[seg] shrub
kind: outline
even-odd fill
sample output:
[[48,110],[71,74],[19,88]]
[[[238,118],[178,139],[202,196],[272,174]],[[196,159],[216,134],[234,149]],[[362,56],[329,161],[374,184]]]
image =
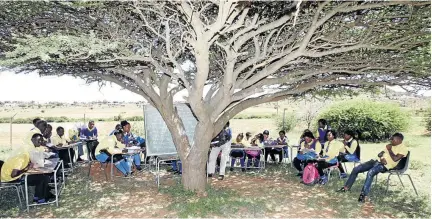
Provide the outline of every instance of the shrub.
[[360,133],[359,140],[372,141],[372,142],[386,140],[395,132],[399,131],[403,131],[407,128],[409,115],[401,110],[398,106],[394,104],[373,102],[371,101],[347,101],[343,103],[333,105],[325,111],[320,114],[317,119],[321,119],[322,118],[327,120],[332,129],[336,130],[340,138],[345,130],[349,129]]
[[294,114],[288,114],[288,112],[285,116],[285,124],[284,121],[283,116],[274,117],[276,118],[275,119],[276,125],[279,131],[282,130],[286,131],[284,132],[288,132],[290,131],[294,128],[297,123],[297,119]]
[[424,121],[426,128],[426,130],[431,131],[431,108],[428,108],[426,111],[424,117],[425,115]]

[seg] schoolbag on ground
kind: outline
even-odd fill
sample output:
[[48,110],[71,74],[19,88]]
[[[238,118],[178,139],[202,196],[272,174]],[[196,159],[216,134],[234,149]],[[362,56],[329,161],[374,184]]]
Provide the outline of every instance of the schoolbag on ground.
[[319,174],[317,169],[313,163],[309,163],[303,170],[302,183],[308,185],[312,185],[318,182],[319,180]]

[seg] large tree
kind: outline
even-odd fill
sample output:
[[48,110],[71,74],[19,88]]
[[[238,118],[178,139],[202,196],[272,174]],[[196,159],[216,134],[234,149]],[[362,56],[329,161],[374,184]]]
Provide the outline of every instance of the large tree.
[[[86,79],[90,82],[112,82],[144,97],[160,112],[170,131],[183,165],[182,181],[185,188],[202,191],[205,187],[205,168],[210,142],[228,120],[241,111],[255,105],[313,92],[331,92],[385,85],[398,85],[410,91],[430,87],[430,28],[430,2],[372,1],[322,1],[219,1],[171,1],[82,2],[0,2],[1,48],[2,59],[0,66],[16,67],[19,72],[38,70],[41,75],[72,75]],[[173,105],[173,96],[183,90],[188,91],[186,99],[198,120],[194,139],[187,139],[182,121]]]

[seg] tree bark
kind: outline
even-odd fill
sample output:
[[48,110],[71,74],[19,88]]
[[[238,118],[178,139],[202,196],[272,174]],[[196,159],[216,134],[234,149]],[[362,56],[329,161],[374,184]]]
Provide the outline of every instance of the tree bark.
[[[197,125],[194,138],[194,141],[189,152],[186,156],[179,156],[184,158],[182,158],[182,183],[185,189],[194,191],[199,192],[204,192],[206,185],[206,166],[208,159],[208,154],[213,133],[213,128],[211,123],[207,122],[199,122]],[[186,147],[189,145],[182,145],[179,147]]]

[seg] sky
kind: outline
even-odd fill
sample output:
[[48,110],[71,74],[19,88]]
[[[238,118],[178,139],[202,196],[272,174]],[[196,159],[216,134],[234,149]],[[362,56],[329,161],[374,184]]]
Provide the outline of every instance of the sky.
[[[80,102],[103,101],[119,101],[134,102],[145,101],[145,99],[139,95],[123,89],[119,85],[109,83],[100,89],[97,83],[88,84],[87,85],[83,79],[76,78],[69,76],[48,76],[40,77],[37,73],[19,74],[9,71],[0,71],[0,101],[34,101],[42,103],[51,101],[56,102],[64,102],[71,103],[75,101]],[[173,98],[177,101],[181,101],[186,93],[181,92]],[[432,92],[430,90],[423,93],[422,94],[426,96],[431,96]],[[207,86],[204,93],[206,94]],[[398,91],[401,89],[395,89]]]
[[10,71],[0,71],[0,101],[25,101],[48,102],[52,101],[61,102],[66,102],[71,103],[75,101],[81,102],[102,101],[122,101],[131,102],[145,101],[145,99],[139,95],[123,89],[119,85],[109,83],[100,89],[97,83],[87,84],[86,85],[85,80],[68,76],[48,76],[40,77],[37,73],[21,74],[16,74]]

